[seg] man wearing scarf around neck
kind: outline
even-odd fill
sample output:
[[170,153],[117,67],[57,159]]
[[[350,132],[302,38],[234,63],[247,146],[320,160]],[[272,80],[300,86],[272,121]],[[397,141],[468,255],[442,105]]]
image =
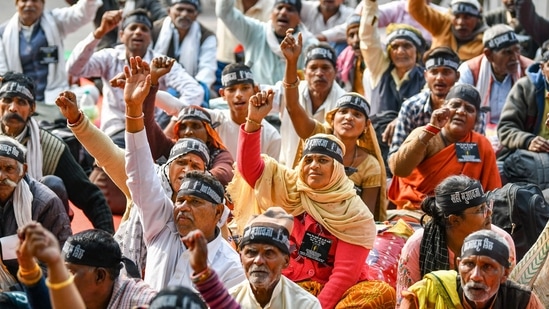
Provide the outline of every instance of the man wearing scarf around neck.
[[95,228],[102,229],[110,233],[114,233],[112,214],[100,189],[90,181],[81,166],[77,163],[68,146],[61,140],[48,131],[41,129],[33,115],[37,108],[35,100],[35,85],[29,77],[20,73],[7,72],[2,78],[0,86],[0,98],[1,134],[13,137],[27,148],[28,167],[27,171],[28,175],[46,185],[59,196],[67,212],[69,212],[69,200],[77,207],[82,210]]
[[197,80],[204,90],[205,94],[204,99],[207,103],[210,96],[210,88],[216,80],[217,63],[215,58],[217,42],[215,34],[199,22],[197,18],[201,11],[201,5],[199,0],[168,0],[168,17],[154,22],[152,31],[153,35],[153,39],[154,51],[160,54],[166,55],[177,60],[183,66],[187,72]]
[[47,229],[53,233],[61,245],[72,233],[69,219],[61,201],[49,188],[27,175],[27,151],[25,147],[15,140],[6,136],[0,136],[0,234],[2,258],[0,262],[0,289],[9,290],[17,284],[16,275],[18,267],[18,263],[16,259],[15,246],[18,242],[17,229],[32,221],[38,221]]
[[[143,9],[137,9],[122,18],[122,11],[108,11],[103,15],[102,24],[85,38],[77,44],[67,62],[67,69],[71,75],[82,77],[100,76],[103,81],[103,101],[101,113],[101,130],[108,134],[117,145],[124,149],[124,127],[125,105],[123,95],[123,90],[111,85],[110,81],[115,77],[119,77],[125,65],[129,65],[129,58],[138,56],[149,62],[155,57],[163,56],[150,49],[152,24],[149,14]],[[157,85],[159,90],[175,89],[179,94],[179,102],[184,105],[201,105],[203,98],[204,92],[196,80],[185,71],[180,65],[174,66],[166,75],[153,82]],[[107,48],[97,51],[95,49],[104,35],[119,25],[121,22],[119,34],[122,43],[114,48]]]
[[481,108],[487,109],[486,113],[481,113],[483,130],[477,132],[485,132],[485,134],[491,142],[496,154],[501,148],[497,135],[497,127],[505,101],[512,87],[520,78],[524,76],[527,69],[534,61],[521,55],[521,46],[518,37],[511,27],[503,24],[497,24],[487,29],[484,33],[483,37],[484,49],[482,54],[461,64],[459,68],[460,75],[458,83],[466,83],[475,86],[482,95]]
[[[271,15],[271,20],[268,22],[260,22],[244,15],[234,7],[234,0],[221,0],[216,2],[216,16],[231,30],[233,34],[243,45],[245,52],[246,65],[250,67],[255,77],[256,83],[263,84],[273,85],[282,79],[284,75],[285,60],[280,50],[279,45],[286,35],[286,31],[291,28],[296,29],[295,35],[302,32],[304,45],[305,50],[311,44],[318,43],[318,40],[307,29],[300,19],[301,0],[276,0]],[[304,56],[299,59],[298,66],[300,69],[304,67]]]
[[[45,9],[45,0],[15,0],[17,11],[11,18],[0,26],[0,75],[10,71],[19,72],[28,76],[36,83],[36,108],[41,120],[51,121],[62,118],[58,111],[53,103],[58,93],[69,88],[69,78],[65,69],[65,56],[64,39],[71,33],[93,20],[97,10],[102,4],[102,0],[82,0],[70,7],[56,8],[52,10]],[[98,96],[98,90],[93,86],[85,86],[77,89],[83,93],[88,89],[93,96]],[[5,5],[14,1],[2,1]]]

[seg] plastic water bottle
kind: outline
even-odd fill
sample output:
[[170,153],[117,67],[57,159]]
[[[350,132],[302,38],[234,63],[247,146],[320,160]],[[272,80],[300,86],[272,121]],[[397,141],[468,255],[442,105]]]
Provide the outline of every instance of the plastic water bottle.
[[96,119],[98,115],[98,111],[93,98],[91,95],[89,90],[85,90],[79,101],[79,106],[82,111],[92,122]]

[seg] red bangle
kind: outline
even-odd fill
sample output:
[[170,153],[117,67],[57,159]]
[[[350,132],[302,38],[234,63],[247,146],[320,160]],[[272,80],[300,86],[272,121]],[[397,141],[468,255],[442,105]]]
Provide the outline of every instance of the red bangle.
[[441,130],[442,129],[430,123],[425,126],[425,131],[433,135],[437,135]]
[[193,274],[191,277],[192,282],[196,284],[196,283],[200,283],[203,282],[211,276],[212,272],[210,268],[208,267],[206,267],[203,271],[197,274]]

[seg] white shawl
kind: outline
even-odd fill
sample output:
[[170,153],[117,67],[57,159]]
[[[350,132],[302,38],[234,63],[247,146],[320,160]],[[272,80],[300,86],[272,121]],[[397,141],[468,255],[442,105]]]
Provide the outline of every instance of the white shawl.
[[[43,30],[49,45],[53,45],[58,46],[58,63],[51,63],[48,67],[47,88],[45,94],[45,102],[53,104],[58,93],[68,87],[67,75],[64,69],[65,63],[63,43],[62,39],[64,35],[56,34],[56,29],[54,29],[56,22],[52,15],[45,11],[40,20],[40,25]],[[23,72],[19,52],[19,15],[15,14],[7,23],[2,39],[2,41],[7,60],[5,64],[8,71]]]
[[[13,194],[13,209],[16,221],[18,227],[21,227],[28,223],[32,221],[32,206],[33,196],[28,184],[25,179],[21,179],[17,185]],[[0,260],[0,290],[9,290],[9,288],[17,283],[15,279],[9,272],[5,266],[2,260]]]
[[[482,96],[481,101],[481,107],[490,107],[490,103],[491,87],[493,80],[493,74],[492,70],[491,65],[486,56],[483,56],[481,62],[479,70],[478,79],[476,85],[475,85],[477,89]],[[521,77],[522,73],[520,65],[520,61],[517,65],[518,67],[517,71],[511,76],[513,84]],[[486,122],[490,124],[490,114],[488,111],[486,114]]]
[[[194,21],[179,47],[179,57],[178,61],[192,77],[198,73],[198,63],[201,35],[199,22]],[[177,31],[170,17],[166,17],[163,22],[157,41],[154,48],[155,52],[166,55],[168,51],[170,44],[173,40],[174,36],[178,36]]]

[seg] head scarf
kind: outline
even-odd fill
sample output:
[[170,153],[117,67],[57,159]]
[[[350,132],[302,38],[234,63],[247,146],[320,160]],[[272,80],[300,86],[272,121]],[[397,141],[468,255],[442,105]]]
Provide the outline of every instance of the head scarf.
[[175,136],[179,136],[179,130],[183,120],[188,119],[196,119],[201,121],[205,128],[208,135],[208,141],[204,141],[207,145],[216,149],[227,150],[221,138],[215,129],[220,123],[212,123],[211,117],[209,113],[201,107],[192,105],[181,110],[173,131]]
[[[273,205],[279,205],[287,212],[293,216],[297,216],[306,212],[333,235],[346,242],[371,249],[375,238],[375,226],[373,217],[368,208],[354,190],[354,183],[346,176],[344,166],[336,160],[333,160],[334,168],[328,184],[324,188],[314,189],[310,188],[302,177],[304,159],[293,169],[289,169],[268,156],[262,155],[265,167],[263,172],[252,189],[236,170],[232,183],[228,185],[227,190],[235,203],[235,218],[239,218],[239,213],[245,213],[249,219],[250,212],[261,213]],[[343,144],[334,135],[324,134],[318,134],[313,136],[327,138],[337,142],[344,148]]]

